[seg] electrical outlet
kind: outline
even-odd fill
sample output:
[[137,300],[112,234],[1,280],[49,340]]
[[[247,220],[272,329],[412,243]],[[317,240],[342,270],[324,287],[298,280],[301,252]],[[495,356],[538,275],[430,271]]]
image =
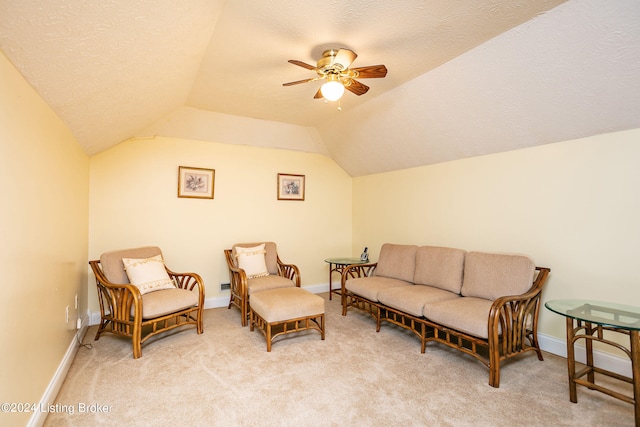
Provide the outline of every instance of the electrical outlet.
[[79,317],[77,320],[77,324],[76,327],[77,329],[81,329],[82,325],[82,321]]
[[67,305],[65,311],[65,323],[68,323],[69,321],[69,309],[70,309],[69,305]]

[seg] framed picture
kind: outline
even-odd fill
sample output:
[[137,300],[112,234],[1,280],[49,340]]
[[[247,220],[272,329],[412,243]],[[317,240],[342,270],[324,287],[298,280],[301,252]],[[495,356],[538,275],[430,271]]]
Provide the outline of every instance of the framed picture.
[[277,196],[278,200],[295,200],[304,201],[305,197],[305,175],[285,174],[278,173],[278,179]]
[[214,199],[214,193],[215,169],[208,169],[191,167],[179,166],[178,183],[178,197],[185,198],[193,198]]

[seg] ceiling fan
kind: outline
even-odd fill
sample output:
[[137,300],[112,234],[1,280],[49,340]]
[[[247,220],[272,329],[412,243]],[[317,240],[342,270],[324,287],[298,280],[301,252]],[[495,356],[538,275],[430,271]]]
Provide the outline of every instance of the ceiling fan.
[[354,79],[359,78],[382,78],[386,76],[387,70],[384,65],[378,65],[353,68],[348,68],[357,57],[356,53],[348,49],[330,49],[323,52],[322,57],[318,61],[315,67],[301,61],[295,60],[288,60],[289,63],[317,72],[317,77],[292,82],[284,83],[283,86],[290,86],[320,80],[327,80],[316,93],[314,99],[324,98],[329,101],[335,101],[341,98],[345,89],[359,96],[365,94],[370,88]]

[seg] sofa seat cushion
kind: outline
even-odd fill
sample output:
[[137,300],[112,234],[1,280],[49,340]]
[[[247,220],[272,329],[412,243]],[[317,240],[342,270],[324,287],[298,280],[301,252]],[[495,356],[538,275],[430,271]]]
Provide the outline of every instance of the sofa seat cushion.
[[413,286],[412,284],[401,280],[386,277],[376,276],[365,277],[350,279],[344,284],[347,290],[355,294],[375,302],[379,302],[378,293],[382,290],[392,288]]
[[375,276],[381,276],[400,280],[408,282],[412,282],[414,278],[416,262],[416,254],[417,246],[413,245],[401,245],[385,243],[381,248],[375,272]]
[[175,288],[171,289],[166,289],[152,292],[142,295],[142,315],[143,319],[149,319],[154,318],[182,310],[190,307],[194,307],[198,305],[199,293],[183,289]]
[[471,297],[462,297],[460,298],[438,302],[431,304],[425,304],[423,311],[423,315],[429,320],[440,325],[454,329],[476,337],[488,339],[488,322],[492,301],[486,299]]
[[443,247],[427,246],[422,246],[417,249],[416,254],[416,264],[413,282],[418,285],[426,285],[435,287],[458,294],[460,294],[462,285],[465,257],[466,251],[459,249]]
[[427,304],[453,299],[461,298],[462,297],[458,294],[434,287],[421,285],[414,285],[410,286],[405,286],[382,289],[378,292],[378,298],[381,303],[387,306],[417,317],[423,317],[423,307]]
[[272,289],[291,287],[295,287],[295,283],[291,280],[281,276],[275,275],[268,275],[247,280],[248,292],[249,296],[255,293]]

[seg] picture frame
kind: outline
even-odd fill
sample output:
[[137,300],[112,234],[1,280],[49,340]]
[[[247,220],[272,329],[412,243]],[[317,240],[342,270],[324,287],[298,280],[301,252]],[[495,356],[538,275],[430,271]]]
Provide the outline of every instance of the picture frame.
[[203,168],[193,167],[179,166],[178,177],[178,198],[185,198],[212,199],[214,198],[215,175],[215,170]]
[[305,175],[291,174],[278,173],[277,186],[277,200],[284,200],[305,201]]

